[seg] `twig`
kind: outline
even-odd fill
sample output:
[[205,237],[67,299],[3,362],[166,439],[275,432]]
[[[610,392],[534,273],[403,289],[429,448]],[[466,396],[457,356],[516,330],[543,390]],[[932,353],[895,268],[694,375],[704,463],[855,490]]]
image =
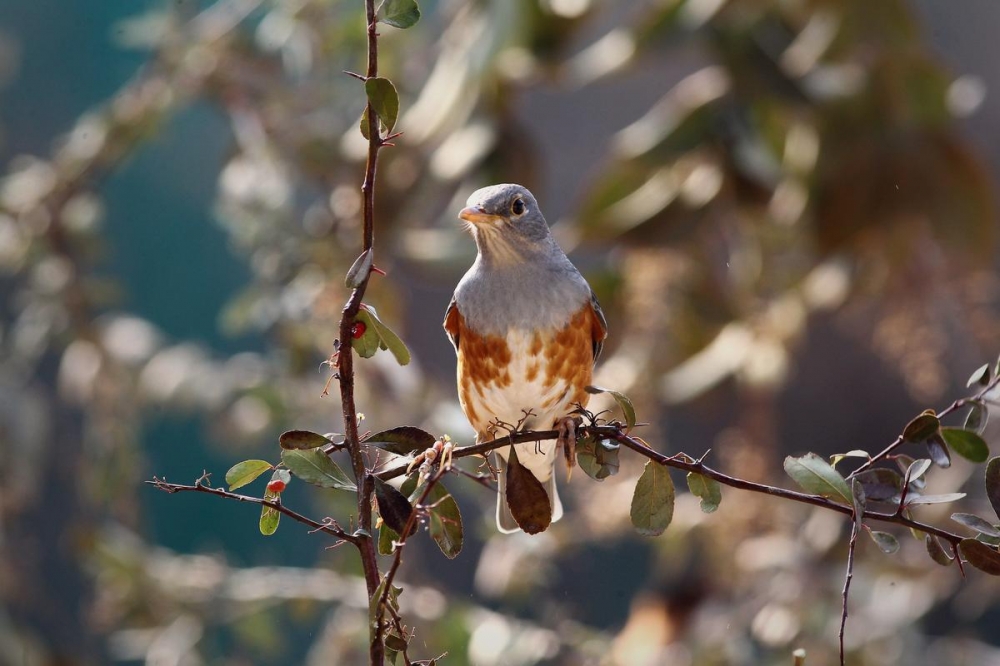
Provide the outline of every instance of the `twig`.
[[843,591],[842,613],[839,634],[839,646],[840,662],[841,666],[846,666],[845,655],[845,648],[844,644],[846,624],[848,613],[848,601],[849,591],[853,575],[853,568],[856,544],[858,533],[859,520],[851,520],[851,533],[849,543],[847,566]]
[[[355,544],[358,548],[371,604],[377,602],[373,597],[379,585],[379,574],[375,543],[372,537],[372,513],[371,508],[374,486],[373,478],[368,474],[358,432],[357,413],[354,391],[354,357],[350,346],[352,328],[368,284],[370,272],[353,291],[342,311],[338,338],[346,349],[339,356],[338,376],[345,433],[345,446],[349,454],[358,489],[357,500],[359,535]],[[363,207],[362,246],[365,251],[372,250],[374,241],[374,184],[379,150],[382,146],[378,118],[371,104],[367,102],[365,112],[370,130],[367,159],[362,187]],[[367,35],[367,80],[376,77],[378,72],[378,34],[376,28],[376,12],[374,0],[365,0]],[[384,663],[384,643],[380,633],[370,641],[370,664],[379,666]]]
[[[957,399],[944,409],[935,415],[940,419],[971,403],[982,401],[987,393],[995,389],[1000,383],[1000,374],[998,374],[974,396]],[[904,439],[901,434],[883,450],[862,464],[848,475],[848,480],[870,468],[876,463],[885,459],[904,443]]]
[[[639,439],[625,434],[618,425],[584,426],[578,429],[578,434],[586,434],[599,438],[612,439],[646,457],[669,467],[699,474],[716,480],[723,485],[811,505],[852,516],[853,508],[822,497],[733,477],[718,471],[684,454],[667,456],[652,449]],[[522,431],[486,442],[454,449],[452,456],[458,458],[474,455],[484,455],[492,450],[513,444],[553,439],[559,435],[557,430],[543,431]],[[866,510],[862,513],[864,518],[913,528],[939,537],[954,545],[962,540],[963,536],[893,513],[885,513]],[[408,463],[404,462],[378,474],[379,478],[386,480],[405,474]]]
[[221,488],[214,488],[206,485],[200,480],[192,485],[171,483],[155,477],[144,482],[170,494],[181,492],[200,492],[232,500],[269,507],[283,514],[296,521],[311,527],[313,532],[323,532],[337,537],[345,542],[357,544],[358,537],[343,530],[332,521],[319,522],[286,507],[281,503],[231,492]]

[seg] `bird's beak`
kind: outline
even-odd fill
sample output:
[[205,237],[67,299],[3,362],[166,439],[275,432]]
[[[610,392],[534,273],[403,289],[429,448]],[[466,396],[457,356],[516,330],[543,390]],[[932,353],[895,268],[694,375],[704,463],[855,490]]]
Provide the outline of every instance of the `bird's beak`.
[[461,210],[458,217],[473,224],[481,224],[493,222],[496,220],[497,216],[486,213],[482,207],[477,205],[478,206],[470,206]]

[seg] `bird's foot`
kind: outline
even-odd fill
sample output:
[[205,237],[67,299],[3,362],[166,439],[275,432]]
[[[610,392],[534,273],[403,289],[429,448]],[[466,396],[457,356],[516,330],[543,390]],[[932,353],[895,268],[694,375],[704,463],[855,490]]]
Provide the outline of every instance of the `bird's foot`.
[[454,444],[447,435],[440,439],[436,440],[433,445],[415,457],[407,467],[406,473],[410,474],[414,468],[418,468],[421,482],[430,476],[433,464],[440,459],[439,468],[442,473],[447,472],[452,466]]

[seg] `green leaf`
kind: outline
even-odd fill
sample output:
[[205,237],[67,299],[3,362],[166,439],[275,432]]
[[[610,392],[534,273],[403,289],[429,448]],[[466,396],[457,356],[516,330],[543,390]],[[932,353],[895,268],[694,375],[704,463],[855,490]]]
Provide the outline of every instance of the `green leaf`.
[[973,431],[980,435],[984,432],[989,419],[989,412],[984,403],[977,401],[972,402],[964,425],[965,429]]
[[[259,529],[262,535],[267,536],[273,535],[276,531],[278,527],[281,513],[277,509],[267,506],[262,506],[262,509],[259,521]],[[268,501],[275,502],[280,501],[279,494],[266,490],[263,499]]]
[[429,509],[429,529],[430,535],[444,555],[449,559],[453,559],[461,552],[464,541],[464,535],[462,519],[458,504],[454,498],[439,481],[431,490],[428,496],[426,505]]
[[645,464],[644,470],[637,483],[631,503],[630,514],[632,523],[640,534],[647,536],[658,536],[664,532],[672,520],[675,500],[675,491],[667,467],[651,460]]
[[973,566],[988,574],[996,576],[1000,576],[1000,552],[995,548],[974,539],[963,539],[959,544],[959,548],[966,561]]
[[612,440],[604,439],[599,440],[588,435],[579,440],[576,447],[577,461],[580,467],[587,475],[596,480],[601,481],[610,476],[617,474],[619,467],[619,458],[620,444]]
[[392,131],[397,119],[399,110],[399,101],[397,92],[391,81],[385,78],[370,78],[365,83],[365,90],[369,102],[388,132]]
[[805,491],[851,505],[852,501],[852,496],[845,479],[830,465],[823,459],[813,453],[809,453],[798,458],[789,456],[784,460],[784,468],[787,474]]
[[302,430],[291,430],[283,433],[279,436],[279,444],[282,449],[293,450],[303,450],[316,448],[333,443],[328,437],[313,432]]
[[834,454],[830,456],[830,464],[836,466],[838,463],[847,458],[864,458],[870,460],[871,456],[867,451],[856,449],[843,453]]
[[371,247],[362,253],[354,262],[345,277],[345,286],[350,289],[355,289],[361,285],[370,273],[373,263],[373,253]]
[[912,461],[906,471],[906,476],[905,480],[910,484],[920,481],[924,475],[929,469],[933,463],[928,459],[918,459],[913,461]]
[[612,396],[622,410],[625,420],[626,430],[630,430],[636,425],[636,415],[634,407],[630,399],[621,392],[614,390],[596,386],[587,386],[586,391],[591,394],[597,394],[606,393]]
[[[413,512],[413,508],[407,498],[397,489],[381,479],[374,477],[374,486],[376,502],[379,513],[384,523],[389,525],[396,533],[402,535]],[[408,534],[412,534],[416,528],[415,522]]]
[[225,478],[230,491],[246,485],[250,483],[273,467],[269,462],[261,460],[246,460],[236,464],[227,471]]
[[401,426],[369,435],[362,443],[399,455],[407,455],[411,453],[421,452],[433,446],[436,437],[418,428],[410,426]]
[[985,486],[987,495],[994,510],[998,517],[1000,517],[1000,457],[993,457],[987,464],[985,474]]
[[932,535],[928,534],[925,537],[925,544],[928,554],[933,561],[943,566],[949,566],[953,560],[953,556],[943,548],[937,538]]
[[399,535],[387,524],[383,522],[382,526],[379,529],[379,536],[377,546],[379,555],[391,555],[394,551],[394,543],[399,541]]
[[908,496],[906,500],[906,506],[948,503],[964,498],[967,495],[964,493],[947,493],[945,494]]
[[972,386],[974,384],[979,384],[984,386],[990,383],[990,364],[986,363],[976,370],[972,374],[967,381],[967,388]]
[[292,473],[303,481],[322,487],[353,491],[357,490],[356,486],[347,476],[339,466],[320,450],[315,449],[307,450],[283,450],[281,455],[282,461]]
[[932,410],[928,410],[915,418],[903,429],[903,437],[904,441],[917,444],[922,443],[929,439],[938,432],[940,425],[940,421]]
[[983,463],[989,458],[989,449],[986,443],[979,435],[972,431],[961,428],[946,427],[941,429],[941,435],[950,447],[958,454],[974,463]]
[[872,530],[868,530],[872,539],[883,552],[888,554],[892,554],[898,551],[900,546],[898,540],[890,533]]
[[380,348],[389,350],[394,356],[399,364],[404,366],[408,364],[410,360],[410,353],[403,341],[387,326],[380,320],[374,307],[367,305],[362,305],[358,317],[361,318],[362,313],[366,313],[366,322],[376,333],[380,341]]
[[366,109],[362,112],[359,123],[359,129],[361,133],[365,140],[370,140],[370,132],[368,119],[367,106]]
[[861,530],[864,525],[863,520],[866,503],[866,499],[863,484],[856,478],[851,481],[853,515],[853,519],[857,530]]
[[986,520],[973,514],[963,513],[955,513],[950,517],[955,521],[972,529],[982,534],[993,537],[1000,537],[1000,529]]
[[352,337],[351,342],[352,348],[363,358],[371,358],[378,351],[382,344],[378,331],[374,323],[372,315],[365,308],[361,308],[355,318],[355,324],[362,324],[364,327],[363,333],[358,337]]
[[894,470],[883,468],[865,470],[855,477],[862,485],[867,501],[888,501],[898,496],[902,488],[902,476]]
[[551,522],[552,509],[548,493],[531,471],[519,463],[515,446],[511,445],[506,470],[506,501],[513,517],[521,529],[528,534],[537,534],[547,529]]
[[721,501],[721,485],[716,480],[694,472],[689,472],[686,476],[687,485],[691,493],[700,499],[700,508],[705,513],[712,513],[716,511]]
[[411,27],[419,21],[421,14],[418,6],[415,0],[387,0],[383,5],[380,21],[397,28],[404,29]]

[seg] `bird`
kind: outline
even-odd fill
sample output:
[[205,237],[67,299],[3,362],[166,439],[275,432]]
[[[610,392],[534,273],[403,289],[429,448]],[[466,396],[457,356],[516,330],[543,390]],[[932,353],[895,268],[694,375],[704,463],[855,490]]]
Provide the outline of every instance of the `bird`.
[[[481,443],[513,430],[558,430],[565,447],[575,445],[572,411],[587,404],[594,367],[608,333],[606,318],[592,289],[555,240],[533,194],[518,184],[498,184],[474,191],[459,214],[478,247],[475,261],[459,282],[445,315],[444,327],[456,351],[458,395],[461,406]],[[519,465],[528,471],[545,491],[549,504],[549,515],[522,504],[535,502],[540,493],[507,497],[511,446],[496,449],[498,492],[496,520],[500,532],[540,533],[564,514],[553,474],[558,441],[517,443],[514,447]],[[523,474],[512,481],[512,486],[524,489]]]

